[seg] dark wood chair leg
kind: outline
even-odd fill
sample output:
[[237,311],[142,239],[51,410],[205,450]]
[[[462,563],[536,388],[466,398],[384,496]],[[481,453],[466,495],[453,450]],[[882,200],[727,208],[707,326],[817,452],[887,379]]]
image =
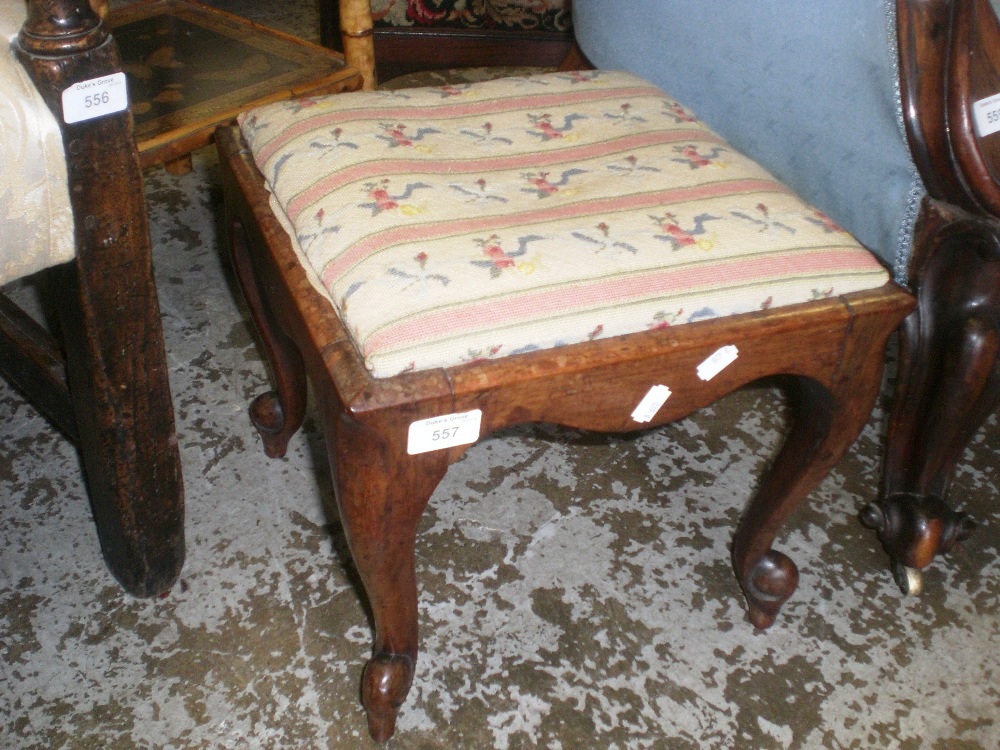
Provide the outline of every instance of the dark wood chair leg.
[[70,124],[63,122],[62,96],[68,84],[121,71],[119,52],[86,2],[32,3],[15,52],[63,129],[70,199],[75,220],[76,261],[51,270],[61,286],[58,308],[66,352],[67,383],[91,502],[104,557],[112,573],[129,593],[145,597],[163,592],[176,580],[184,560],[183,491],[162,327],[153,273],[149,232],[138,156],[134,147],[132,118],[127,110]]
[[[90,266],[88,280],[72,266],[61,270],[64,292],[60,304],[60,315],[67,351],[67,374],[89,495],[103,554],[109,569],[125,590],[137,596],[151,596],[167,591],[179,575],[184,561],[183,496],[180,461],[172,414],[165,350],[156,295],[151,278],[123,280],[118,273],[107,275]],[[118,315],[117,293],[107,285],[123,285],[134,292],[128,315]]]
[[243,224],[234,217],[229,220],[229,239],[234,267],[255,325],[265,349],[266,359],[272,366],[276,390],[258,396],[250,406],[250,418],[262,439],[266,455],[273,458],[284,456],[290,439],[303,424],[307,403],[307,386],[305,366],[301,354],[293,342],[281,329],[258,286]]
[[335,482],[338,508],[352,556],[369,602],[375,626],[374,650],[362,676],[362,702],[367,712],[370,734],[377,741],[387,741],[394,732],[397,714],[408,693],[414,673],[418,650],[417,599],[414,553],[417,525],[430,497],[449,466],[449,451],[407,456],[403,441],[382,437],[394,433],[389,425],[375,429],[357,422],[344,411],[333,406],[333,395],[322,400],[329,456]]
[[912,273],[917,282],[918,307],[902,327],[898,384],[889,428],[885,477],[880,500],[864,508],[862,522],[874,529],[896,568],[897,580],[906,592],[920,588],[919,571],[972,533],[975,523],[967,514],[954,511],[946,501],[953,470],[968,442],[1000,402],[1000,222],[963,215],[928,202],[919,232]]

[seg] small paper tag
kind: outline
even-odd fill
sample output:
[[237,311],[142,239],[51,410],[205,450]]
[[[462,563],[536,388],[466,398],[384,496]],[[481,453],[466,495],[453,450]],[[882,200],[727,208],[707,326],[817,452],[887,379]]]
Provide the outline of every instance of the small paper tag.
[[632,413],[632,419],[637,422],[642,423],[647,423],[653,419],[666,400],[670,397],[671,393],[670,389],[663,385],[654,385],[646,394]]
[[974,120],[977,132],[980,137],[985,137],[996,132],[1000,131],[1000,94],[996,94],[990,97],[976,101],[973,105]]
[[473,443],[479,440],[482,414],[482,410],[476,409],[471,411],[444,415],[414,422],[409,426],[407,452],[412,455]]
[[738,350],[736,346],[732,345],[727,345],[719,349],[711,355],[698,366],[697,373],[699,378],[704,381],[709,381],[736,360],[738,356]]
[[126,76],[122,71],[114,74],[77,83],[64,90],[62,94],[63,117],[67,125],[123,111],[128,107]]

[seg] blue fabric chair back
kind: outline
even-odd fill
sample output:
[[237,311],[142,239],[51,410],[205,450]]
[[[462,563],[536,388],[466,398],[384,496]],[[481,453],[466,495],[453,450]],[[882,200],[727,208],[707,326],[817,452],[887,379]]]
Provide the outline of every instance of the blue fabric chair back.
[[925,191],[911,157],[900,113],[894,0],[838,0],[834,2],[762,2],[758,0],[632,0],[615,4],[612,13],[606,0],[573,0],[574,25],[580,47],[596,67],[629,70],[651,80],[687,106],[717,132],[851,232],[891,267],[897,279],[905,280],[915,217]]

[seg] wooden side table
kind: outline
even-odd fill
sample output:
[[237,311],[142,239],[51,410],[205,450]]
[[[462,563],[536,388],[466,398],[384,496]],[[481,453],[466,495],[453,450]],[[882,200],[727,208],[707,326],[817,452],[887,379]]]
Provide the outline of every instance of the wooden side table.
[[122,54],[128,85],[137,143],[143,168],[163,163],[171,173],[181,174],[191,169],[190,152],[209,143],[217,125],[231,121],[239,112],[275,100],[361,88],[361,78],[355,71],[347,69],[341,54],[191,0],[149,0],[112,11],[107,20]]

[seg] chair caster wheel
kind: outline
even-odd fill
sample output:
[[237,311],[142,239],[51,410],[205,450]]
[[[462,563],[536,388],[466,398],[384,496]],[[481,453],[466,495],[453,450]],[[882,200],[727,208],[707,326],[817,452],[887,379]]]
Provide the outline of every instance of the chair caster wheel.
[[906,596],[918,596],[922,593],[923,585],[923,579],[922,570],[906,566],[899,562],[893,563],[893,576],[902,593]]

